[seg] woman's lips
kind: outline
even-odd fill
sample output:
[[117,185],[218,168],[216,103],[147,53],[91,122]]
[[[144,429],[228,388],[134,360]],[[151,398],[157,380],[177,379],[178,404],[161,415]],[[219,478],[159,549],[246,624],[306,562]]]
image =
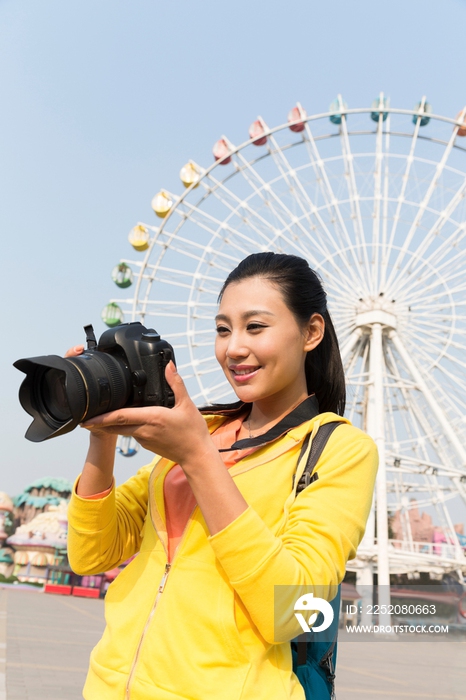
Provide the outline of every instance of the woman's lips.
[[239,367],[235,368],[231,367],[229,368],[232,376],[235,381],[241,383],[247,381],[255,376],[259,371],[262,368],[260,367],[254,367],[249,368],[243,367]]

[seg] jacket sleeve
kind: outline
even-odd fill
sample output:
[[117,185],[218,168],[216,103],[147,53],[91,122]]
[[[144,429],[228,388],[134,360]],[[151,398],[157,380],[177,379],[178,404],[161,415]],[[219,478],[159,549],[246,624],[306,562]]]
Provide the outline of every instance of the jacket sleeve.
[[363,536],[370,509],[379,456],[372,438],[348,424],[341,426],[332,434],[317,466],[318,479],[302,491],[290,505],[286,526],[276,535],[268,528],[255,510],[250,506],[225,528],[209,538],[212,547],[233,588],[241,599],[258,631],[266,641],[273,644],[291,640],[303,631],[294,615],[294,604],[302,594],[312,592],[314,596],[330,600],[335,596],[338,585],[344,577],[347,560],[355,557],[357,548]]
[[101,573],[116,567],[140,550],[141,533],[148,506],[148,483],[153,464],[139,470],[136,475],[117,488],[113,487],[108,495],[97,500],[83,499],[77,495],[76,488],[79,478],[75,482],[68,510],[68,556],[71,567],[77,574],[84,575]]

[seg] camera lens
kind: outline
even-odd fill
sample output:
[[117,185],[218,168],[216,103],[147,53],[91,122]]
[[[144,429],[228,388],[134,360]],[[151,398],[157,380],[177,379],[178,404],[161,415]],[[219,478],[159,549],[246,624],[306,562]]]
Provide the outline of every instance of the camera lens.
[[67,397],[65,382],[65,372],[55,369],[48,369],[44,374],[41,382],[40,393],[45,410],[57,421],[69,421],[72,417]]
[[131,373],[124,358],[95,350],[70,359],[56,356],[47,356],[18,360],[14,365],[27,375],[20,388],[19,398],[22,406],[34,419],[26,434],[27,439],[38,442],[69,432],[83,421],[103,413],[121,408],[126,404],[131,392]]

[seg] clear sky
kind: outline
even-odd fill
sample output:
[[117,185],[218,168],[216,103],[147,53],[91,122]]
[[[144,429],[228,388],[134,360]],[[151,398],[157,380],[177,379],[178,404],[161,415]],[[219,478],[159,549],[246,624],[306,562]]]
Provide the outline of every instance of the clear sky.
[[[105,328],[100,318],[101,309],[116,292],[109,273],[121,257],[132,256],[126,235],[137,221],[154,221],[150,200],[161,187],[180,193],[179,168],[190,158],[206,166],[212,162],[211,146],[224,132],[236,144],[245,140],[249,124],[261,113],[271,127],[284,122],[288,111],[299,100],[309,114],[324,111],[339,92],[351,107],[367,106],[382,89],[390,97],[392,106],[410,108],[426,94],[436,113],[454,116],[466,102],[464,59],[464,29],[466,25],[466,3],[459,0],[335,0],[325,3],[315,0],[193,1],[125,0],[0,0],[0,83],[3,103],[0,112],[0,212],[2,251],[2,321],[1,456],[0,489],[15,495],[34,479],[47,475],[74,478],[82,467],[88,436],[81,428],[64,437],[35,445],[22,438],[30,421],[19,405],[17,394],[22,375],[10,365],[18,358],[44,354],[62,354],[67,347],[83,341],[82,326],[92,321],[99,335]],[[148,460],[147,452],[132,459],[117,458],[117,481],[122,481]]]

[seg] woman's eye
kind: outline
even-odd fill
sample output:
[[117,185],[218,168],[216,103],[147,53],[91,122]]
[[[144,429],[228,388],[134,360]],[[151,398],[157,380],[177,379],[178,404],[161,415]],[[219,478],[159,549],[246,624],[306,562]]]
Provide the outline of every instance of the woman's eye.
[[248,330],[256,330],[265,328],[267,326],[260,324],[256,323],[255,323],[248,324],[247,329]]
[[228,332],[229,329],[225,327],[219,326],[216,327],[216,331],[219,335],[220,334]]

